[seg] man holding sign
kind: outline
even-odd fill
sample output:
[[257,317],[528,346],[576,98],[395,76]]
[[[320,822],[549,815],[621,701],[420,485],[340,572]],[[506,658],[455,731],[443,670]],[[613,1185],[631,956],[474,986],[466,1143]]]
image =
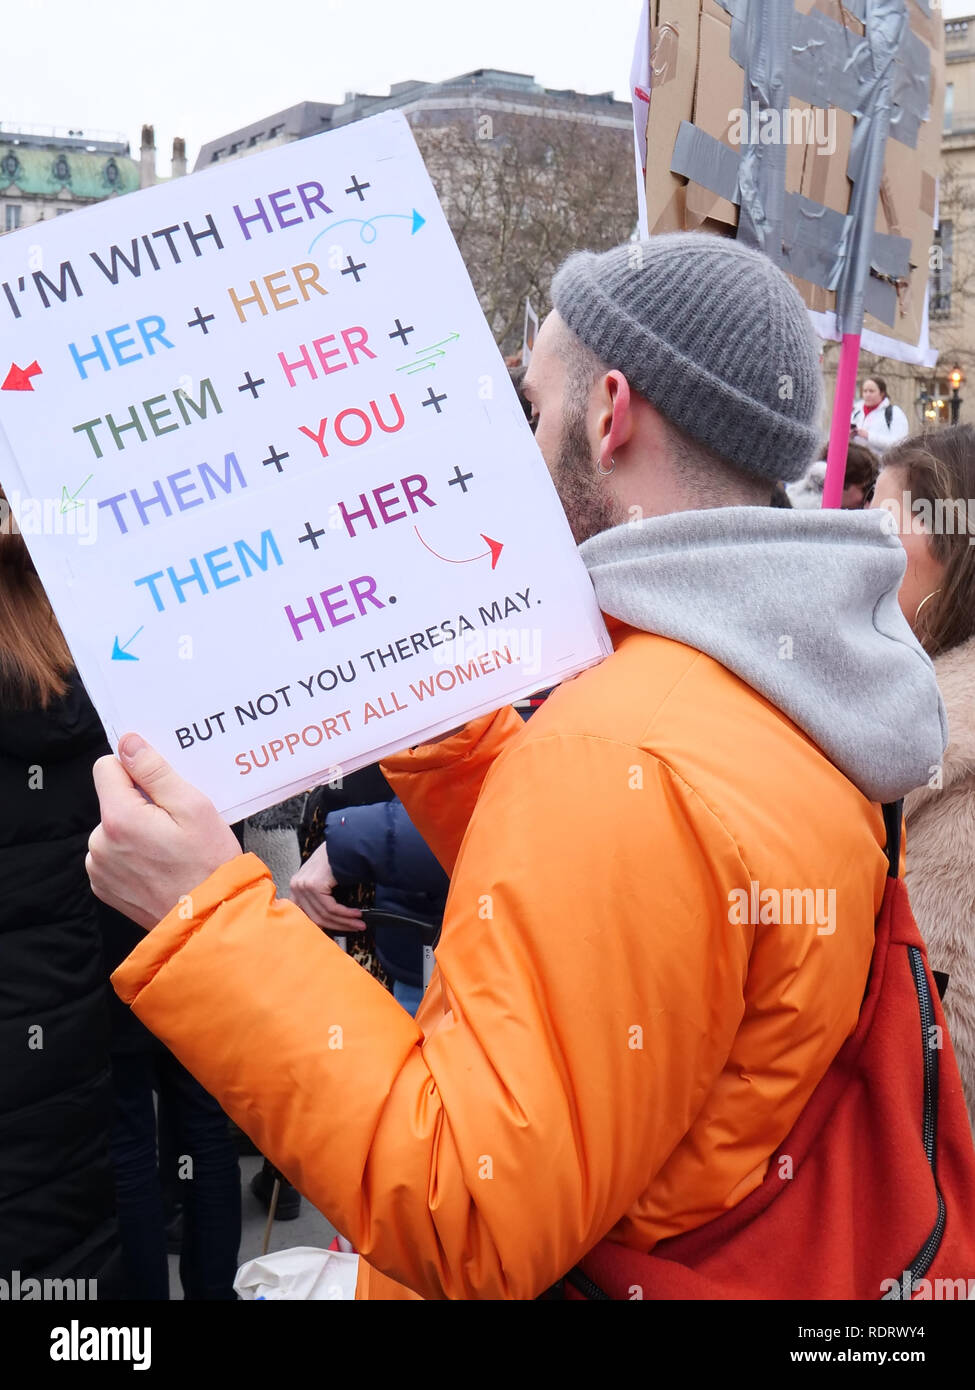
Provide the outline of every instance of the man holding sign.
[[[935,678],[896,605],[904,554],[878,514],[797,514],[768,507],[774,483],[800,478],[821,439],[819,358],[799,296],[768,259],[729,240],[679,234],[572,259],[561,270],[525,383],[538,439],[610,628],[614,654],[560,686],[526,726],[509,707],[387,760],[386,773],[452,880],[434,978],[414,1022],[291,903],[276,901],[268,871],[238,846],[211,804],[134,734],[96,768],[104,822],[92,837],[89,869],[95,891],[150,932],[113,978],[117,990],[284,1172],[361,1251],[360,1297],[533,1298],[543,1293],[604,1237],[641,1250],[710,1221],[750,1193],[859,1018],[886,872],[880,806],[926,781],[945,744]],[[767,892],[813,904],[801,918],[766,912]],[[879,688],[885,691],[884,722],[869,717]]]

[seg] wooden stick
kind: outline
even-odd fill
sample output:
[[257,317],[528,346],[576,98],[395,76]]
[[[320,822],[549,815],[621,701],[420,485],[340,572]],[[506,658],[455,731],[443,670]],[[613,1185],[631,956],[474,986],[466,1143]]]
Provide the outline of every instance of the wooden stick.
[[268,1252],[272,1227],[276,1212],[281,1186],[280,1178],[275,1178],[273,1186],[268,1215],[261,1254],[265,1256]]

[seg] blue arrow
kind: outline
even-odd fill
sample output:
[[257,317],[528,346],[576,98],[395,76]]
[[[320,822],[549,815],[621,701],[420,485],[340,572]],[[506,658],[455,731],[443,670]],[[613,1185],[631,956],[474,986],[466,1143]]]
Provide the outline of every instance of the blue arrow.
[[140,658],[130,653],[126,650],[131,644],[140,634],[144,627],[140,627],[136,633],[124,646],[120,645],[118,637],[115,638],[112,656],[112,660],[138,661]]
[[411,235],[415,235],[426,223],[426,219],[414,208],[410,214],[380,214],[368,219],[344,219],[329,225],[315,237],[309,247],[309,253],[321,238],[327,234],[344,225],[354,224],[360,227],[360,240],[365,244],[373,244],[378,236],[378,230],[374,224],[380,220],[406,220],[411,222]]

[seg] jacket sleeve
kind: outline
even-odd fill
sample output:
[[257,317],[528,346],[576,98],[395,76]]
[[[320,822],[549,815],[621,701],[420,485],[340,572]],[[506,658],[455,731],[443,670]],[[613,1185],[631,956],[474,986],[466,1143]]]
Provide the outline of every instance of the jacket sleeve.
[[329,862],[339,882],[377,882],[389,887],[442,896],[446,893],[447,879],[442,868],[412,823],[402,803],[397,799],[387,802],[335,811],[326,818],[325,833]]
[[486,776],[495,758],[524,731],[525,724],[513,707],[509,706],[468,723],[452,735],[433,744],[404,751],[382,762],[382,772],[404,805],[411,821],[447,873],[451,874],[462,841]]
[[665,765],[606,739],[553,737],[520,744],[501,757],[487,780],[452,881],[436,973],[415,1021],[290,902],[274,900],[273,885],[251,855],[226,864],[192,894],[185,921],[174,910],[113,975],[119,993],[294,1184],[352,1241],[370,1264],[428,1298],[533,1298],[553,1283],[629,1211],[688,1128],[728,1055],[743,1011],[750,928],[729,929],[728,882],[748,882],[735,845],[710,811]]

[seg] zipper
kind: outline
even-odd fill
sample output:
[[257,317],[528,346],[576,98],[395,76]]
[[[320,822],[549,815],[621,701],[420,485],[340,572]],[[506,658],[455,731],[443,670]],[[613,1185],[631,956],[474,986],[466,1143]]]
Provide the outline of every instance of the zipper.
[[584,1273],[580,1266],[576,1266],[565,1275],[565,1280],[570,1283],[583,1294],[586,1299],[593,1301],[603,1300],[612,1301],[612,1297],[602,1289]]
[[901,1277],[900,1285],[883,1296],[884,1300],[903,1297],[905,1288],[913,1293],[916,1283],[922,1279],[930,1268],[941,1244],[946,1223],[946,1210],[944,1200],[937,1183],[935,1163],[939,1077],[936,1049],[930,1046],[931,1030],[934,1026],[934,1010],[921,950],[917,947],[908,946],[908,953],[919,1004],[922,1029],[922,1045],[924,1076],[924,1091],[922,1125],[922,1135],[925,1151],[935,1185],[937,1200],[937,1215],[935,1225],[918,1253]]

